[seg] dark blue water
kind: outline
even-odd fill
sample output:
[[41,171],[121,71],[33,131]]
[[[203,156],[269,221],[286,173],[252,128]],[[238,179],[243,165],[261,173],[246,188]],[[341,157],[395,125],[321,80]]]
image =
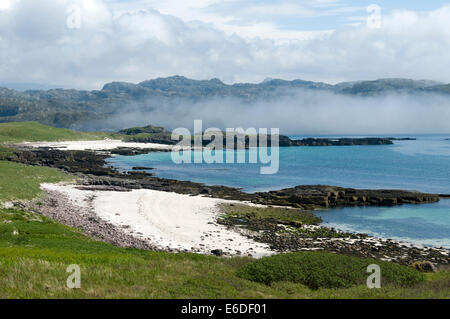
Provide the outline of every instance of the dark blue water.
[[[450,194],[450,141],[446,140],[450,135],[417,136],[416,141],[396,141],[394,145],[368,146],[308,147],[292,147],[280,148],[279,172],[273,175],[260,175],[260,164],[176,164],[172,162],[170,153],[157,153],[134,156],[118,156],[109,160],[110,164],[128,171],[134,166],[148,166],[156,168],[155,173],[159,177],[193,181],[213,185],[224,185],[243,188],[247,192],[263,191],[291,187],[298,185],[323,184],[359,188],[388,188],[413,190],[436,193]],[[385,237],[409,239],[427,244],[448,246],[450,241],[450,201],[443,201],[438,204],[384,208],[351,208],[326,212],[322,216],[325,222],[333,224],[337,228],[364,232]],[[248,158],[249,153],[258,150],[238,151],[245,152]]]

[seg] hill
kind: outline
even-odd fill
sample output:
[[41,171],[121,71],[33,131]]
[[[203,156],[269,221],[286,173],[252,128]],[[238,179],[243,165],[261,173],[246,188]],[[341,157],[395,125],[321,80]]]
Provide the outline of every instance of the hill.
[[278,79],[267,79],[260,83],[238,83],[231,85],[226,84],[218,79],[204,80],[194,80],[179,76],[153,79],[136,84],[124,82],[114,82],[106,84],[101,90],[88,91],[68,89],[30,90],[22,92],[6,88],[0,88],[0,123],[13,122],[35,121],[56,127],[86,130],[113,130],[104,122],[116,114],[125,114],[131,108],[143,110],[156,110],[162,105],[169,105],[178,101],[196,102],[211,98],[236,98],[244,105],[257,101],[271,101],[291,94],[296,90],[303,89],[349,95],[366,96],[398,92],[413,94],[450,94],[449,85],[427,80],[418,81],[407,79],[382,79],[374,81],[368,81],[346,82],[333,85],[325,83],[300,80],[289,81]]

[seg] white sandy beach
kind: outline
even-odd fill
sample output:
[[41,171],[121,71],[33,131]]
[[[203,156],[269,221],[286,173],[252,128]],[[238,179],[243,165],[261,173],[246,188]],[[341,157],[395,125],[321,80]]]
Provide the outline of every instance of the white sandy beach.
[[[42,184],[41,189],[55,191],[65,194],[75,205],[92,209],[96,215],[105,221],[119,227],[129,234],[140,239],[146,240],[153,245],[162,249],[169,249],[177,251],[191,251],[210,254],[211,250],[220,249],[225,253],[231,255],[251,255],[255,257],[260,257],[273,254],[267,245],[256,242],[215,222],[219,213],[217,205],[228,201],[199,196],[194,196],[150,190],[135,190],[128,192],[81,190],[77,189],[75,185],[53,184]],[[168,145],[149,143],[130,143],[119,140],[107,140],[52,142],[28,142],[20,144],[29,147],[49,147],[64,150],[81,150],[106,151],[121,147],[138,148],[169,149],[173,146]]]
[[114,140],[106,139],[104,140],[78,141],[49,142],[25,142],[18,145],[21,145],[31,147],[49,147],[62,150],[92,150],[96,151],[105,150],[110,150],[121,147],[134,148],[144,149],[149,148],[154,149],[169,150],[173,147],[170,145],[159,144],[153,143],[142,143],[124,142],[120,140]]
[[[191,251],[208,254],[215,249],[220,249],[230,255],[251,255],[255,258],[273,254],[267,245],[256,242],[236,232],[229,230],[225,227],[216,223],[216,219],[219,213],[217,205],[228,201],[198,196],[194,196],[150,190],[134,190],[130,192],[80,190],[74,185],[41,184],[42,189],[61,192],[69,197],[76,205],[83,206],[89,205],[101,219],[120,227],[128,233],[141,239],[147,240],[154,245],[162,249],[170,249],[178,251]],[[87,200],[95,196],[92,201]]]

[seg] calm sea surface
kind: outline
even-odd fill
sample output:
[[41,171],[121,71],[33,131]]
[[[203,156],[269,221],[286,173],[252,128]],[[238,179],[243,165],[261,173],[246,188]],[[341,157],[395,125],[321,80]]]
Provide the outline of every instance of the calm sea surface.
[[[224,185],[242,188],[249,192],[272,190],[300,185],[321,184],[360,188],[386,188],[403,189],[445,194],[450,194],[450,139],[450,135],[410,135],[418,139],[414,141],[395,141],[393,145],[369,146],[303,147],[288,147],[280,148],[279,173],[272,175],[260,175],[260,164],[176,164],[172,162],[170,153],[157,153],[134,156],[117,156],[109,160],[109,164],[124,170],[128,170],[135,166],[149,166],[155,168],[154,172],[159,177],[200,182],[211,185]],[[340,229],[367,233],[371,235],[411,241],[423,244],[450,247],[450,200],[442,200],[440,203],[414,206],[409,205],[386,208],[373,207],[367,208],[349,208],[319,212],[325,223]],[[232,151],[233,152],[244,152],[247,157],[258,150]],[[300,138],[306,136],[290,136],[294,138]]]

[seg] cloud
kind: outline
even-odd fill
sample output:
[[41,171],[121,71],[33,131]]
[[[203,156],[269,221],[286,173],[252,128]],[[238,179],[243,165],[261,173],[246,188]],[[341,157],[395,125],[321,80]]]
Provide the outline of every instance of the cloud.
[[120,113],[100,123],[90,123],[89,129],[115,129],[152,124],[172,129],[179,127],[186,127],[192,130],[194,120],[202,120],[204,129],[209,127],[226,128],[279,128],[282,134],[377,134],[408,134],[449,133],[450,101],[447,97],[433,94],[391,94],[380,96],[365,97],[337,94],[327,91],[305,90],[290,91],[289,95],[281,94],[279,98],[261,99],[248,103],[236,98],[209,98],[194,102],[185,99],[165,100],[150,99],[140,104],[124,105],[120,107]]
[[[257,23],[239,26],[231,23],[232,32],[227,32],[211,23],[203,21],[187,20],[146,7],[141,11],[137,5],[135,10],[120,10],[117,3],[101,0],[56,1],[46,0],[39,1],[15,0],[5,9],[0,11],[0,82],[33,82],[64,85],[68,87],[87,88],[99,88],[106,82],[117,80],[136,82],[151,78],[178,74],[198,79],[219,78],[226,82],[260,81],[267,77],[292,79],[299,78],[335,82],[342,80],[370,79],[389,77],[427,78],[450,83],[450,75],[442,70],[450,69],[450,6],[427,12],[397,11],[383,16],[382,28],[372,29],[363,23],[353,27],[343,27],[335,31],[303,33],[299,30],[286,31],[282,36],[284,41],[276,41],[278,26],[268,23]],[[69,7],[74,4],[80,7],[81,29],[68,29]],[[202,19],[212,13],[211,9],[218,1],[204,1],[199,3],[197,11]],[[315,5],[334,6],[340,3],[315,1]],[[234,17],[224,14],[220,23],[224,24]],[[193,8],[186,6],[183,10],[192,12]],[[261,37],[265,33],[269,38]]]

